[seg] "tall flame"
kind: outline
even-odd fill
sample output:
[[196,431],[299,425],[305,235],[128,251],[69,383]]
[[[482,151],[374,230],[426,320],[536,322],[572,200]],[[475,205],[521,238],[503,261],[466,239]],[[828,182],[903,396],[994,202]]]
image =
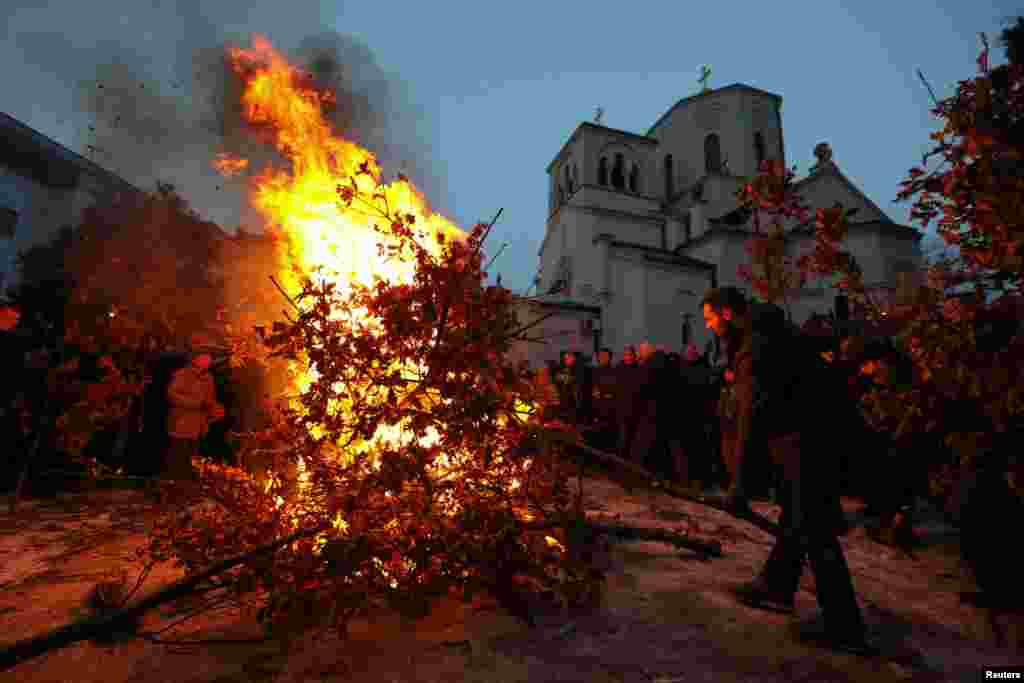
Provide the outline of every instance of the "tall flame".
[[[377,192],[377,208],[385,207],[391,216],[413,215],[424,247],[436,255],[443,249],[437,237],[442,234],[448,241],[465,237],[452,222],[433,212],[422,195],[404,178],[382,186],[380,166],[371,152],[338,135],[323,115],[324,105],[333,102],[331,94],[315,88],[308,76],[292,66],[263,36],[254,36],[252,49],[230,48],[228,61],[244,83],[242,102],[245,119],[255,128],[269,134],[270,141],[288,162],[287,168],[268,168],[253,179],[250,201],[276,233],[283,267],[277,275],[284,288],[294,293],[300,290],[299,274],[316,272],[344,297],[354,282],[372,287],[376,275],[396,284],[413,282],[415,262],[383,258],[377,248],[382,236],[373,229],[376,222],[385,219],[370,206],[355,203],[349,207],[339,201],[338,188],[355,182],[360,196],[373,197]],[[290,394],[302,393],[317,377],[315,368],[293,362]],[[236,174],[247,166],[246,161],[221,154],[213,164],[224,175]],[[378,433],[372,440],[394,439],[402,434]],[[366,314],[359,311],[338,311],[336,317]],[[301,491],[305,469],[300,461],[298,474]]]
[[[372,194],[380,181],[380,168],[371,152],[337,135],[323,115],[323,107],[334,100],[332,95],[311,85],[311,79],[293,66],[264,37],[256,35],[251,49],[232,48],[228,52],[233,69],[244,79],[243,107],[246,121],[271,132],[273,144],[290,163],[291,169],[269,169],[256,178],[252,201],[260,213],[283,233],[290,262],[306,272],[322,266],[343,294],[351,281],[371,285],[376,274],[395,282],[410,282],[415,272],[413,262],[383,261],[378,255],[379,236],[372,228],[378,217],[358,207],[339,207],[337,188],[355,176],[360,190]],[[406,180],[400,179],[383,187],[386,203],[391,212],[415,215],[417,227],[432,237],[439,233],[452,238],[464,236],[454,224],[432,211],[423,196]],[[290,267],[280,274],[287,283],[298,285]],[[229,163],[221,156],[218,168],[237,170],[241,164]],[[441,249],[434,238],[423,242],[428,249]],[[369,169],[372,177],[356,176],[361,167]]]

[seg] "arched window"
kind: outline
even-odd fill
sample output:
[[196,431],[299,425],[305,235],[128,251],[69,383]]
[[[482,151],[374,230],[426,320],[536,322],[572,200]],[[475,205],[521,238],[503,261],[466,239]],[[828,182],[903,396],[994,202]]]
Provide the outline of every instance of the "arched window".
[[622,153],[617,153],[615,156],[615,160],[611,175],[611,185],[617,189],[624,189],[625,183],[624,157]]
[[631,167],[629,178],[629,187],[630,191],[635,193],[638,192],[639,182],[639,168],[637,164],[633,163]]
[[712,133],[707,136],[704,143],[705,161],[705,168],[706,172],[720,172],[721,168],[721,157],[720,140],[717,134]]
[[765,160],[766,158],[766,153],[764,137],[761,132],[756,132],[754,135],[754,145],[755,157],[758,169]]
[[598,170],[598,183],[603,186],[608,185],[608,168],[607,157],[601,157]]
[[671,154],[665,156],[664,165],[665,189],[666,200],[671,199],[674,188],[674,175],[673,158]]
[[572,195],[573,189],[573,179],[571,175],[571,168],[568,164],[564,168],[565,184],[567,189],[567,193]]

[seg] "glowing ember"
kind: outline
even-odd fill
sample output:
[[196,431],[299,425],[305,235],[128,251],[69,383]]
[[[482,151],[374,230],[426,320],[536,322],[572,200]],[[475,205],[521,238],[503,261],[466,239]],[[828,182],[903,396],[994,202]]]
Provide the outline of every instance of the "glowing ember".
[[213,163],[214,167],[225,177],[233,177],[239,174],[248,167],[248,160],[238,158],[234,158],[225,153],[219,153]]

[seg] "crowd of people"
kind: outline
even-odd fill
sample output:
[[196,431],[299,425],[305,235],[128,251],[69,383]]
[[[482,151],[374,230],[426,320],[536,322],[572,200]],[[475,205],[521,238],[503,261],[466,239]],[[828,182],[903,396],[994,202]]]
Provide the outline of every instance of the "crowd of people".
[[646,342],[637,347],[627,346],[618,361],[611,349],[601,348],[593,365],[578,352],[566,351],[557,365],[553,363],[539,370],[539,381],[549,388],[547,414],[580,427],[592,445],[647,466],[664,477],[685,483],[696,482],[711,485],[719,480],[720,474],[712,458],[714,438],[707,428],[713,424],[715,373],[707,357],[691,345],[685,354],[670,352]]
[[[909,372],[909,361],[888,338],[865,339],[825,320],[826,335],[821,333],[821,317],[798,329],[778,306],[750,301],[739,289],[728,287],[709,290],[701,307],[706,326],[719,342],[701,352],[694,344],[677,353],[647,342],[623,348],[619,357],[609,348],[598,349],[594,361],[570,350],[537,372],[545,417],[575,425],[593,448],[615,454],[677,484],[706,492],[737,511],[747,510],[751,499],[773,498],[781,507],[781,533],[758,577],[735,590],[745,605],[791,610],[805,563],[811,564],[824,619],[800,633],[848,651],[866,652],[865,629],[838,537],[848,529],[839,496],[860,496],[874,522],[868,528],[877,540],[906,547],[913,544],[914,501],[928,495],[929,469],[941,463],[942,443],[927,443],[927,435],[898,436],[869,428],[860,407],[862,395],[871,388],[874,369],[882,363],[891,372]],[[224,429],[238,420],[245,403],[213,381],[210,352],[196,336],[190,354],[146,363],[153,368],[144,397],[116,431],[119,438],[136,431],[163,454],[156,468],[162,478],[183,483],[197,478],[192,462],[213,428]],[[994,495],[978,496],[964,523],[979,527],[990,523],[1008,504],[992,512]],[[30,362],[27,355],[21,373],[37,372],[33,382],[27,373],[15,385],[44,388],[45,362]],[[5,401],[0,417],[11,424],[19,418],[18,401]],[[985,549],[964,544],[980,568],[990,566]],[[20,322],[15,314],[4,310],[0,330],[9,333]],[[1000,574],[988,582],[1002,586],[1010,581]],[[3,341],[17,346],[15,337],[3,333]],[[29,451],[26,440],[18,450]]]
[[[804,625],[801,637],[820,638],[844,650],[865,651],[864,626],[838,538],[848,527],[840,502],[842,494],[862,497],[873,520],[870,529],[877,539],[906,546],[914,542],[912,518],[915,498],[927,494],[927,465],[913,456],[922,446],[871,430],[859,408],[861,395],[870,387],[872,368],[880,362],[897,369],[907,364],[890,341],[838,334],[834,325],[831,334],[814,333],[814,325],[796,328],[778,306],[752,302],[737,288],[725,287],[707,292],[702,311],[707,328],[717,337],[722,354],[715,358],[691,345],[679,354],[647,343],[624,348],[617,363],[611,348],[600,348],[593,364],[576,352],[563,352],[560,363],[541,368],[537,381],[548,390],[547,415],[576,425],[593,447],[616,454],[678,484],[701,489],[718,489],[724,503],[736,509],[746,509],[750,499],[771,497],[782,506],[782,533],[757,579],[736,589],[739,599],[752,606],[791,609],[805,560],[814,571],[824,622]],[[888,476],[881,482],[868,474],[883,465]]]

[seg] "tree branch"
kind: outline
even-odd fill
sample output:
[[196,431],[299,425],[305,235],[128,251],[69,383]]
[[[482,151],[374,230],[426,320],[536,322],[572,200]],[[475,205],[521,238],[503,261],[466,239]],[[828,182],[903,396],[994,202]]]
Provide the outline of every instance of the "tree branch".
[[296,540],[315,535],[331,527],[326,524],[310,529],[302,530],[249,551],[221,561],[192,576],[181,579],[130,606],[107,615],[70,623],[41,635],[18,641],[0,651],[0,671],[11,669],[19,664],[58,648],[106,634],[123,624],[137,619],[153,608],[189,594],[200,584],[210,578],[236,566],[248,562],[261,555],[272,553]]

